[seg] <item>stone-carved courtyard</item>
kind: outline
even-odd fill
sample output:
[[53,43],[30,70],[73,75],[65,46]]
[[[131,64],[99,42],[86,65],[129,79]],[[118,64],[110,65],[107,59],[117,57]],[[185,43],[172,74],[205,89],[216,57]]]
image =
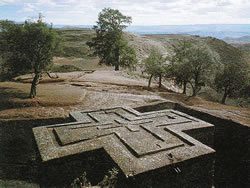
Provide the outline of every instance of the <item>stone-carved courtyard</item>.
[[[206,122],[211,122],[210,126],[179,131],[188,137],[197,141],[216,150],[216,154],[213,152],[195,157],[195,153],[189,152],[189,158],[178,161],[176,160],[177,156],[173,151],[181,150],[183,146],[155,152],[162,153],[164,152],[168,154],[156,160],[167,161],[161,168],[156,167],[151,170],[144,169],[145,172],[126,177],[123,171],[114,160],[115,156],[111,156],[106,147],[99,146],[88,151],[80,147],[85,142],[90,144],[90,140],[94,140],[93,136],[88,140],[76,140],[63,146],[59,138],[54,136],[58,133],[52,130],[57,127],[66,129],[75,126],[84,126],[83,119],[84,112],[71,113],[71,118],[63,119],[27,120],[2,123],[1,130],[1,151],[1,165],[0,175],[13,185],[15,179],[22,182],[28,182],[23,187],[61,187],[68,187],[73,180],[86,171],[88,180],[94,185],[101,181],[110,169],[114,167],[119,169],[119,175],[122,175],[121,180],[117,187],[207,187],[211,187],[212,184],[216,187],[247,187],[247,173],[243,173],[247,170],[249,127],[225,119],[221,119],[200,111],[194,110],[185,106],[168,102],[164,103],[154,103],[147,105],[135,106],[131,111],[135,113],[134,117],[138,117],[143,114],[154,114],[168,111],[170,116],[175,116],[170,112],[175,112],[180,115],[181,114],[193,120],[198,121],[201,125]],[[141,157],[136,157],[132,151],[124,150],[128,153],[132,153],[133,159],[137,160],[156,155],[151,153]],[[183,124],[166,125],[167,128],[176,127],[187,127],[191,122],[187,122]],[[108,139],[113,136],[113,141],[118,141],[122,146],[123,144],[113,132],[111,135],[102,137]],[[41,131],[40,136],[35,138],[31,128],[33,128]],[[162,117],[153,119],[146,119],[155,122],[163,118]],[[36,140],[42,143],[39,152]],[[112,119],[118,119],[119,117],[107,119],[116,124],[118,123]],[[88,124],[98,124],[95,120],[89,117],[92,122]],[[43,147],[45,160],[41,160]],[[181,139],[187,147],[194,148]],[[80,129],[76,129],[77,133],[83,132]],[[174,122],[171,118],[167,122]],[[137,140],[134,135],[132,140]],[[88,114],[93,112],[84,111]],[[170,163],[171,158],[175,159]],[[127,180],[133,183],[126,183]],[[121,126],[127,126],[127,123]],[[99,111],[107,111],[105,110],[96,110]],[[116,150],[119,155],[120,151]],[[48,138],[47,141],[43,138]],[[211,126],[212,123],[215,127]]]
[[[76,121],[71,123],[54,125],[33,128],[33,130],[43,164],[51,160],[59,160],[64,157],[68,156],[96,150],[103,148],[106,152],[118,166],[126,177],[131,177],[159,169],[163,167],[174,166],[189,160],[212,154],[215,152],[214,150],[185,133],[191,130],[200,130],[208,128],[213,128],[213,125],[175,110],[170,109],[141,113],[131,108],[123,107],[115,107],[117,108],[103,109],[93,111],[73,112],[69,115]],[[181,170],[177,168],[176,171]]]

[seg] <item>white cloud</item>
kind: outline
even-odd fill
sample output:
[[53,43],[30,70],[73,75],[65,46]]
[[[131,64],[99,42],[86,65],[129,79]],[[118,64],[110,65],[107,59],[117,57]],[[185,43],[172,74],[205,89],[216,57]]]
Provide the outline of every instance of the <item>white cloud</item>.
[[3,5],[11,4],[12,3],[17,2],[14,0],[0,0],[0,6]]
[[250,23],[250,0],[26,0],[22,1],[14,0],[0,0],[0,5],[4,5],[8,4],[11,5],[15,4],[21,6],[21,10],[28,16],[32,16],[28,14],[42,12],[45,16],[48,22],[53,22],[56,24],[93,24],[96,20],[99,12],[105,7],[117,8],[126,15],[132,16],[134,25],[149,25],[184,24],[229,23]]
[[36,7],[32,4],[28,3],[24,5],[20,12],[28,13],[33,12],[37,11],[36,10]]

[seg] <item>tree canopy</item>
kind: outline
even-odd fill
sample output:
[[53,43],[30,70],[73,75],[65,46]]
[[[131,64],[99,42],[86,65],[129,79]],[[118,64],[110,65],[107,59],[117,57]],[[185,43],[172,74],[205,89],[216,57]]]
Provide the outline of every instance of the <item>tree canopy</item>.
[[115,66],[115,70],[119,70],[119,66],[130,66],[136,64],[136,55],[134,50],[130,47],[129,47],[128,43],[123,36],[123,30],[132,22],[132,18],[124,15],[118,10],[113,9],[109,8],[104,8],[99,14],[97,24],[92,28],[96,31],[96,36],[92,40],[87,43],[89,47],[94,50],[94,55],[96,55],[100,58],[100,62],[105,64]]
[[187,41],[180,41],[177,45],[173,46],[173,54],[168,57],[169,60],[171,65],[170,68],[170,77],[174,78],[175,81],[178,85],[183,86],[183,94],[186,94],[186,90],[187,84],[191,79],[192,75],[189,63],[190,60],[189,57],[191,49],[191,42]]
[[187,41],[180,41],[177,45],[173,46],[173,52],[171,58],[170,56],[171,66],[170,70],[172,74],[171,76],[175,79],[178,84],[183,84],[184,88],[183,93],[186,93],[186,86],[188,83],[191,85],[193,93],[192,95],[195,96],[201,88],[203,86],[207,83],[214,73],[214,68],[219,65],[219,58],[218,54],[214,53],[208,46],[198,43]]
[[227,96],[231,96],[232,97],[239,96],[245,88],[247,88],[249,84],[249,79],[250,79],[249,75],[250,71],[249,66],[243,57],[237,57],[237,60],[236,55],[234,58],[230,59],[230,61],[223,62],[223,66],[222,70],[218,71],[215,78],[215,84],[217,91],[222,92],[223,92],[223,96],[221,100],[221,104],[225,104]]
[[42,72],[48,65],[52,63],[53,53],[56,47],[57,36],[55,32],[51,27],[44,23],[40,19],[36,22],[30,22],[26,20],[24,24],[18,24],[13,22],[7,21],[2,21],[0,25],[1,34],[0,43],[1,48],[0,49],[2,58],[4,59],[5,63],[8,68],[8,73],[14,76],[18,74],[25,73],[31,71],[35,73],[35,76],[33,80],[30,95],[31,99],[36,96],[36,87],[39,82],[40,77]]
[[27,37],[25,35],[25,30],[23,26],[24,25],[20,25],[13,23],[15,22],[7,21],[1,21],[0,24],[0,54],[2,58],[4,61],[4,68],[7,70],[5,71],[8,75],[8,77],[15,76],[15,75],[27,72],[29,70],[31,70],[32,66],[25,52],[27,50],[28,46],[27,46],[25,41]]
[[149,57],[144,60],[145,66],[145,72],[149,74],[150,76],[149,80],[148,87],[150,87],[152,78],[155,77],[159,78],[159,87],[161,87],[162,83],[162,77],[167,73],[168,69],[168,65],[165,58],[163,56],[160,52],[154,49],[153,49],[150,54]]

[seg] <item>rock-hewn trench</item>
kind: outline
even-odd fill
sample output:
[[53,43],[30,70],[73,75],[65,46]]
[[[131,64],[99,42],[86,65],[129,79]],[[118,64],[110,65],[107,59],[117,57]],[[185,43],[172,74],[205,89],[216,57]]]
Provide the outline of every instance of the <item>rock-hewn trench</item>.
[[[249,187],[248,171],[249,169],[249,134],[249,127],[240,124],[229,120],[216,117],[209,114],[186,107],[178,104],[168,103],[163,103],[159,105],[151,105],[137,108],[138,111],[148,111],[159,110],[165,108],[173,108],[213,124],[215,125],[214,142],[213,147],[216,151],[216,155],[214,171],[214,183],[215,187]],[[57,119],[33,120],[11,121],[0,121],[0,179],[5,180],[14,180],[37,183],[42,186],[44,182],[48,182],[49,177],[43,174],[40,167],[39,158],[39,154],[34,139],[32,128],[38,126],[69,122],[70,120],[66,118],[61,118]],[[98,158],[89,159],[90,163],[86,164],[78,159],[85,156],[75,156],[75,165],[79,167],[78,169],[71,169],[70,159],[65,159],[65,163],[69,162],[68,169],[68,178],[64,178],[62,173],[58,173],[58,179],[60,183],[60,186],[69,184],[73,179],[80,175],[85,171],[89,172],[94,171],[98,172],[93,176],[90,172],[87,177],[95,184],[103,178],[104,173],[108,171],[111,167],[109,165],[111,160],[100,149],[100,157]],[[98,162],[99,166],[94,166],[96,159]]]

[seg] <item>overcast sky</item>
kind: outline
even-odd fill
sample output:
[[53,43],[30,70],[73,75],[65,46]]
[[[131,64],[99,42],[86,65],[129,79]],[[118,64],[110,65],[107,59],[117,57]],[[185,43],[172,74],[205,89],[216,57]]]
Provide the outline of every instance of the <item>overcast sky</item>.
[[83,25],[90,24],[94,24],[97,19],[98,13],[105,7],[109,7],[119,9],[123,14],[132,16],[133,20],[133,25],[175,25],[198,24],[250,24],[250,0],[0,0],[0,19],[6,19],[18,21],[23,21],[26,19],[34,17],[40,12],[44,15],[47,22],[57,24]]

